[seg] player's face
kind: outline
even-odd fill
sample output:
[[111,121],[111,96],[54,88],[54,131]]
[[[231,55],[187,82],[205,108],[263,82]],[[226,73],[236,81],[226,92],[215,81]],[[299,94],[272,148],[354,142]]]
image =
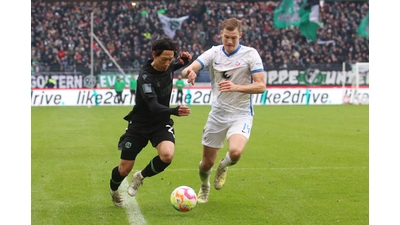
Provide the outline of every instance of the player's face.
[[155,52],[152,53],[154,58],[152,65],[156,70],[161,71],[166,71],[170,65],[174,58],[174,51],[170,50],[164,50],[161,55],[157,56],[155,56]]
[[224,48],[227,53],[231,53],[237,49],[239,44],[239,39],[241,38],[242,34],[238,29],[236,29],[232,31],[225,29],[223,30],[221,30],[220,33],[222,39],[222,43],[224,46]]

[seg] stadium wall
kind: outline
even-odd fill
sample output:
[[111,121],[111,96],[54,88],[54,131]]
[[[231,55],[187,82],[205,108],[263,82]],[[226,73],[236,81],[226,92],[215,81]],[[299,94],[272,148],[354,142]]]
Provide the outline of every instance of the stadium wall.
[[[327,70],[313,69],[308,69],[304,70],[277,70],[265,71],[265,79],[267,83],[267,86],[291,86],[289,85],[298,86],[304,85],[323,86],[342,86],[343,82],[347,85],[351,85],[351,78],[354,76],[352,71]],[[126,87],[129,88],[129,80],[132,75],[138,75],[138,73],[129,73],[125,75],[117,73],[105,73],[94,76],[80,74],[80,75],[57,73],[59,74],[31,74],[31,88],[44,88],[46,81],[51,76],[57,83],[56,88],[78,88],[93,87],[93,82],[97,88],[110,88],[115,82],[117,76],[122,77],[122,80],[126,82]],[[359,85],[369,85],[369,71],[364,71],[359,73]],[[209,82],[209,74],[202,74],[200,73],[196,82]],[[207,77],[207,79],[203,79],[201,78]]]

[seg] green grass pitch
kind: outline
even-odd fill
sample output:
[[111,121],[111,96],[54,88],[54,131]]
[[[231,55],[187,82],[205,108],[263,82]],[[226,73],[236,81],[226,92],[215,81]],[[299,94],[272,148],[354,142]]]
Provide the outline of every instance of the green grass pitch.
[[[147,225],[192,225],[199,224],[234,225],[238,224],[261,225],[323,225],[327,224],[366,225],[369,221],[369,106],[336,105],[322,106],[256,106],[251,136],[246,149],[239,163],[229,169],[227,182],[222,190],[218,191],[212,188],[208,203],[198,205],[189,213],[180,213],[173,209],[169,202],[169,197],[174,188],[181,185],[191,186],[197,193],[200,184],[197,171],[202,152],[201,141],[201,132],[211,106],[191,106],[192,114],[188,117],[173,117],[175,122],[176,144],[175,157],[172,164],[161,174],[144,180],[144,184],[135,198]],[[109,195],[109,182],[111,169],[118,164],[120,153],[117,149],[117,143],[127,124],[122,118],[130,111],[131,107],[118,106],[102,107],[31,107],[31,225],[75,225],[136,224],[129,221],[125,210],[114,206]],[[134,169],[127,178],[129,182],[134,171],[140,170],[157,154],[150,144],[138,156]],[[219,154],[217,160],[221,159],[226,151],[226,144]],[[210,181],[214,179],[216,164]]]

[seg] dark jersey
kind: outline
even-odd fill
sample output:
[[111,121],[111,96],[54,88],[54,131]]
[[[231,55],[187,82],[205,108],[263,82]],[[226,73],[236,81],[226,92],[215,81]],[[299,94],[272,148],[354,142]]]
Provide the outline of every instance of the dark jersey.
[[128,129],[133,128],[143,130],[152,131],[160,126],[162,126],[169,122],[171,114],[177,115],[177,108],[170,108],[170,101],[173,84],[173,79],[174,71],[182,67],[183,65],[179,63],[170,65],[166,71],[156,71],[151,65],[153,60],[149,60],[141,69],[137,81],[137,87],[135,99],[135,105],[132,110],[124,119],[132,122]]

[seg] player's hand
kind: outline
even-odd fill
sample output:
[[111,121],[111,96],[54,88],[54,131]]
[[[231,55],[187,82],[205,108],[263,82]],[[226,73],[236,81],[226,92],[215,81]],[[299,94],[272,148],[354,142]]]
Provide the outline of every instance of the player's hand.
[[191,111],[186,105],[180,105],[178,111],[178,115],[181,116],[186,116],[190,115]]
[[187,78],[188,79],[187,82],[193,85],[194,85],[195,80],[197,76],[197,75],[192,69],[188,69],[187,72],[188,73]]
[[185,65],[191,61],[192,60],[192,56],[187,52],[182,52],[180,56],[177,58],[179,62],[183,65]]
[[237,89],[237,85],[236,85],[230,81],[225,80],[218,83],[218,85],[219,91],[224,92],[235,92]]

